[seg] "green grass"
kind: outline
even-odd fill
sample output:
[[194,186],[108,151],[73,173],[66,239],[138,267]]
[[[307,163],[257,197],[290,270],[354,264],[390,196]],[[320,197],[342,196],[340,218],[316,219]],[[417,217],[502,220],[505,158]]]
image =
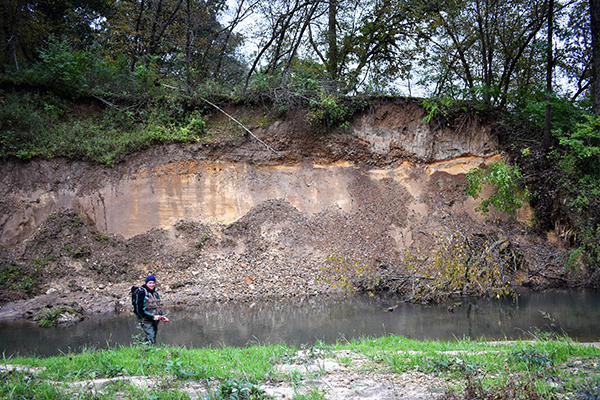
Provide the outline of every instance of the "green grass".
[[[90,391],[82,398],[146,398],[169,399],[188,398],[183,386],[199,381],[207,388],[211,399],[248,398],[261,398],[260,384],[269,381],[282,381],[297,389],[306,382],[300,373],[278,372],[274,367],[279,364],[296,364],[314,358],[334,358],[337,351],[350,350],[368,359],[370,363],[359,368],[388,373],[420,372],[446,378],[448,398],[458,398],[468,391],[491,394],[499,398],[548,398],[565,395],[575,398],[597,398],[598,388],[592,383],[600,381],[600,349],[586,346],[567,339],[494,343],[464,340],[454,342],[416,341],[397,336],[390,336],[376,339],[365,339],[328,346],[318,345],[303,349],[303,357],[298,357],[299,349],[282,345],[191,349],[171,346],[148,348],[143,345],[119,346],[105,350],[87,349],[79,353],[71,353],[53,357],[20,357],[4,358],[2,364],[18,365],[36,369],[0,373],[0,398],[15,399],[19,398],[53,399],[72,398],[74,389],[66,384],[104,378],[138,376],[154,381],[161,390],[152,390],[123,381],[112,382],[99,392]],[[296,398],[325,398],[318,389],[298,392]],[[336,360],[347,367],[353,367],[352,357],[345,353]],[[325,373],[317,370],[316,375]]]

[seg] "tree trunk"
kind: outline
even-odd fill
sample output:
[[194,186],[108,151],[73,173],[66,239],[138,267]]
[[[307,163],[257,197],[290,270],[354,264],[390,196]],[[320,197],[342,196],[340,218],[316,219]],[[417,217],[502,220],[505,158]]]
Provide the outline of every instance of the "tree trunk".
[[12,58],[17,72],[19,69],[18,59],[17,55],[20,37],[19,33],[21,30],[21,17],[24,11],[25,5],[22,1],[17,1],[16,4],[10,6],[6,12],[7,16],[6,16],[8,24],[10,24],[10,29],[7,28],[6,32],[9,37],[5,48],[7,51],[7,55],[6,59],[7,61]]
[[136,65],[141,52],[141,40],[142,42],[141,34],[143,14],[145,9],[145,1],[141,0],[139,7],[139,12],[137,16],[136,24],[134,29],[133,52],[132,50],[131,72],[135,71]]
[[551,122],[552,114],[551,106],[553,87],[552,89],[553,65],[553,28],[554,0],[549,0],[548,17],[547,52],[546,97],[547,103],[546,105],[545,122],[543,140],[543,146],[545,151],[549,150],[551,142],[551,130],[552,126]]
[[331,88],[333,92],[337,92],[337,84],[338,76],[337,72],[338,68],[338,58],[337,35],[337,8],[338,0],[329,0],[329,8],[328,31],[327,37],[328,41],[327,70],[331,84]]
[[[600,116],[600,0],[589,0],[590,7],[591,25],[592,47],[592,63],[593,75],[592,79],[593,83],[593,112],[595,116]],[[600,138],[598,138],[598,146],[600,146]],[[600,165],[600,153],[598,159]]]
[[190,0],[186,0],[186,33],[185,56],[185,74],[187,86],[187,90],[191,92],[192,88],[191,66],[192,52],[192,20],[191,16],[192,12],[191,4]]

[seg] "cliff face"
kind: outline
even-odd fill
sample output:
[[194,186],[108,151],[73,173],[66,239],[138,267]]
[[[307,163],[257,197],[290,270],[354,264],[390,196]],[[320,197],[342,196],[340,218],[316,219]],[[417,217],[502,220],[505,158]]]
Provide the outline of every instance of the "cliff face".
[[413,157],[429,162],[444,161],[466,156],[488,157],[498,154],[498,139],[492,132],[491,126],[480,122],[476,116],[467,114],[451,120],[434,120],[430,125],[422,122],[426,115],[422,107],[410,102],[388,104],[362,115],[355,122],[351,128],[351,133],[368,144],[369,149],[376,154],[387,155],[395,151],[400,151],[409,157]]
[[[374,193],[381,190],[382,183],[394,182],[393,192],[400,196],[406,193],[412,198],[406,206],[423,210],[428,208],[418,200],[426,194],[429,177],[436,172],[459,176],[475,167],[500,158],[497,141],[489,126],[479,125],[476,119],[461,122],[457,128],[447,125],[435,127],[422,123],[424,111],[414,103],[400,101],[382,105],[357,117],[346,133],[338,132],[316,137],[301,121],[283,120],[255,130],[255,134],[278,151],[277,156],[251,137],[232,141],[229,148],[205,148],[199,145],[188,148],[173,146],[152,149],[111,170],[84,163],[61,160],[35,161],[27,163],[5,162],[2,167],[2,190],[5,206],[2,210],[0,245],[7,248],[30,237],[47,217],[61,209],[72,209],[100,232],[118,234],[128,238],[147,232],[154,228],[167,229],[180,220],[208,223],[231,224],[265,200],[283,198],[303,213],[315,214],[331,206],[348,213],[360,206],[353,197],[352,185],[359,181],[372,185]],[[464,212],[473,215],[468,199],[460,198],[451,212]]]
[[[25,263],[44,254],[53,254],[47,266],[66,282],[74,276],[92,278],[101,272],[93,265],[104,265],[118,276],[141,274],[158,266],[184,271],[220,257],[237,257],[237,263],[253,274],[237,273],[241,285],[255,287],[262,267],[276,270],[282,264],[295,264],[305,271],[297,276],[300,286],[291,290],[313,290],[315,275],[327,256],[338,255],[357,260],[383,260],[389,265],[400,265],[407,249],[431,250],[437,233],[459,229],[468,232],[498,231],[497,217],[506,222],[505,231],[511,231],[511,241],[525,252],[537,246],[554,246],[543,238],[534,238],[517,223],[492,213],[488,221],[473,211],[477,204],[456,185],[464,184],[464,172],[502,158],[493,130],[472,115],[441,123],[423,124],[424,110],[414,102],[400,99],[384,101],[354,118],[346,132],[337,128],[322,134],[311,132],[301,116],[292,115],[263,126],[248,126],[263,143],[248,135],[210,144],[156,146],[136,154],[113,168],[66,160],[3,161],[0,167],[0,253],[4,258]],[[64,229],[51,225],[57,213],[67,214],[89,230],[79,234],[77,222],[65,237]],[[223,115],[215,112],[208,124],[214,132],[230,123]],[[529,258],[530,265],[540,266],[540,251],[532,251]],[[242,119],[244,113],[266,112],[231,108],[227,111]],[[75,248],[86,248],[85,257],[73,257]],[[527,208],[517,216],[521,222],[531,217]],[[135,246],[151,236],[152,247]],[[105,248],[107,236],[114,240],[112,250]],[[213,291],[205,296],[218,296]]]

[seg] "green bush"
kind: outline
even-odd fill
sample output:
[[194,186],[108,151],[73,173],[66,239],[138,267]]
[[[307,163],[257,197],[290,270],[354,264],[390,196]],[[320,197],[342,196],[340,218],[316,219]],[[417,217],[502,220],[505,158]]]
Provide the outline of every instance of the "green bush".
[[599,144],[600,134],[600,117],[596,117],[589,115],[584,115],[584,121],[575,125],[574,129],[568,131],[558,130],[554,130],[553,133],[558,139],[562,149],[560,153],[561,161],[561,166],[564,171],[584,184],[587,182],[597,185],[600,180],[600,148]]
[[487,170],[477,168],[470,171],[466,174],[467,183],[465,190],[466,194],[477,200],[486,185],[490,185],[495,188],[495,192],[489,197],[483,200],[476,210],[486,217],[489,212],[489,208],[492,204],[499,212],[514,216],[517,210],[523,206],[528,200],[529,196],[529,192],[527,188],[521,188],[518,181],[523,178],[517,165],[511,166],[501,161],[490,164]]
[[[552,114],[552,126],[553,130],[568,131],[572,129],[576,123],[583,122],[585,113],[583,108],[579,106],[569,98],[565,97],[560,97],[552,94],[551,98]],[[532,93],[525,99],[523,104],[519,111],[519,115],[524,117],[540,129],[544,127],[546,115],[546,106],[548,102],[546,92],[533,89]]]
[[322,90],[316,98],[311,99],[309,103],[309,110],[306,116],[306,120],[314,131],[318,131],[325,127],[337,126],[347,131],[349,121],[356,112],[364,109],[369,105],[368,101],[358,98],[347,98],[339,96],[333,93],[326,93]]
[[583,122],[578,123],[569,131],[558,129],[553,131],[554,136],[558,139],[560,147],[554,150],[553,155],[559,160],[558,164],[564,173],[559,182],[562,189],[561,197],[565,200],[560,203],[566,208],[564,213],[568,216],[574,248],[570,252],[567,266],[571,268],[582,265],[587,265],[596,270],[600,264],[600,130],[600,117],[584,115]]
[[0,288],[4,288],[14,290],[24,290],[29,294],[31,294],[37,281],[37,279],[43,268],[43,265],[39,265],[40,259],[36,258],[34,261],[33,271],[29,271],[11,262],[2,261],[0,265]]
[[443,115],[446,118],[449,114],[449,109],[455,104],[455,100],[451,98],[447,97],[443,97],[438,99],[424,99],[421,104],[427,113],[427,115],[423,118],[422,122],[426,123],[430,123],[433,118],[439,115]]
[[85,77],[89,69],[88,61],[88,54],[81,51],[73,50],[67,41],[60,41],[51,36],[47,42],[47,47],[40,51],[41,62],[37,69],[40,73],[39,78],[41,82],[59,92],[68,93],[79,93],[88,86]]
[[22,95],[2,94],[4,103],[0,110],[0,156],[12,155],[22,159],[27,159],[40,155],[48,157],[52,156],[53,142],[48,134],[53,124],[57,124],[59,120],[65,113],[65,106],[63,101],[51,95],[44,95],[34,92],[30,92]]
[[224,381],[219,388],[218,399],[227,400],[247,400],[262,399],[264,396],[264,391],[254,384],[246,380],[236,379],[235,378]]

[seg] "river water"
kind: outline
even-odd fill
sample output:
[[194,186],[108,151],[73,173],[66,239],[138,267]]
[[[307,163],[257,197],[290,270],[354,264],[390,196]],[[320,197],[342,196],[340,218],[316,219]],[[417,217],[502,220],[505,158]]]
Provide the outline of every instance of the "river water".
[[[448,304],[431,306],[408,304],[400,304],[391,312],[385,310],[397,304],[393,297],[360,295],[344,299],[313,298],[251,303],[220,303],[188,308],[166,309],[171,322],[160,324],[158,335],[159,343],[192,347],[244,346],[257,343],[266,344],[284,343],[290,345],[313,344],[317,342],[334,343],[339,340],[395,334],[418,340],[428,339],[451,340],[464,338],[479,339],[502,339],[529,338],[528,332],[540,331],[562,331],[578,341],[600,341],[600,291],[579,290],[575,291],[552,291],[525,293],[515,298],[454,300],[462,304],[450,312]],[[95,316],[73,326],[64,328],[41,328],[30,322],[0,322],[0,349],[7,358],[10,354],[47,356],[70,352],[78,352],[87,347],[103,348],[132,342],[132,337],[142,332],[136,328],[135,316],[126,313],[118,315]]]

